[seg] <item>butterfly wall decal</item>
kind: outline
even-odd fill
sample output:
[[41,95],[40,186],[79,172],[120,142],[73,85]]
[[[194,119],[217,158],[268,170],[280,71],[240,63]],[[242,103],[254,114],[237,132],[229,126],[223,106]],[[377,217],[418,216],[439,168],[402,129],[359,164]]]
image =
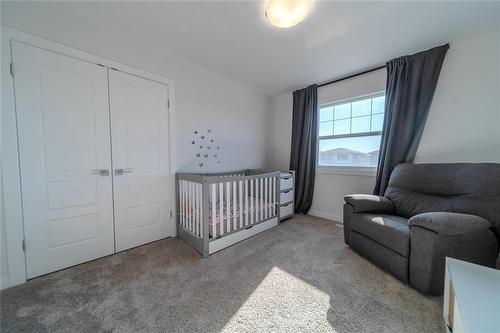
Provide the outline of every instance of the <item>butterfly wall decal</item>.
[[[190,145],[196,145],[200,150],[194,152],[195,158],[201,158],[206,159],[204,163],[199,160],[196,162],[200,168],[204,167],[205,163],[214,163],[221,164],[221,159],[218,153],[221,149],[220,145],[215,146],[215,139],[212,135],[212,130],[207,127],[206,132],[198,130],[192,130],[195,135],[190,141]],[[213,149],[218,151],[209,152],[209,151]],[[206,144],[202,144],[206,140]],[[211,162],[211,158],[215,159]],[[201,142],[197,140],[202,140]]]

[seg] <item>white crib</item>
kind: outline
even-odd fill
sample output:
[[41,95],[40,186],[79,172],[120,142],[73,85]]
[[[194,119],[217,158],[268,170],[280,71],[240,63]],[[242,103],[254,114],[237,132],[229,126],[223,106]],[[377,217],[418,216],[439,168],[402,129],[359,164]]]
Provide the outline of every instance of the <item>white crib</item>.
[[191,173],[176,173],[177,235],[205,257],[247,238],[276,226],[279,222],[279,211],[278,206],[280,186],[279,178],[280,171],[244,170],[234,172],[205,174]]

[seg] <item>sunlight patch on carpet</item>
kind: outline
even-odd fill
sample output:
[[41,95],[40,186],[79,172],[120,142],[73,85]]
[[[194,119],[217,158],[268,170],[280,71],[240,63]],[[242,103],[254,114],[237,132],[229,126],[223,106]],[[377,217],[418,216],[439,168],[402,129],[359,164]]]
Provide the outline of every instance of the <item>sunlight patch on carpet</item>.
[[273,267],[255,290],[225,325],[222,332],[263,331],[309,331],[336,332],[327,319],[327,312],[330,306],[330,299],[329,295],[300,279],[277,267]]

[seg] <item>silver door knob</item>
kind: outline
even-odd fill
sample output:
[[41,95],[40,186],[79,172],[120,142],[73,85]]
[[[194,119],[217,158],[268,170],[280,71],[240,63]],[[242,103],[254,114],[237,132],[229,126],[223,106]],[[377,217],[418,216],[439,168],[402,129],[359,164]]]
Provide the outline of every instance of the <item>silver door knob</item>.
[[126,173],[132,173],[132,170],[130,169],[115,169],[114,173],[116,174],[114,175],[122,175]]
[[93,169],[95,170],[91,170],[91,174],[103,176],[109,176],[110,174],[109,169]]

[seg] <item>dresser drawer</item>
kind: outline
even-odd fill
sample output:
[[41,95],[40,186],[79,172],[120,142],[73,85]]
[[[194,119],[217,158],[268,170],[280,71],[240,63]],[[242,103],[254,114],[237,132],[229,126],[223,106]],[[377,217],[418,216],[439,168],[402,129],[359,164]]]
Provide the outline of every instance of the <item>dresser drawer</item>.
[[293,189],[294,185],[294,179],[292,175],[290,175],[285,178],[281,178],[280,183],[280,189],[283,190],[289,189]]
[[294,191],[292,190],[286,190],[285,192],[281,192],[280,195],[280,203],[286,203],[290,202],[294,200]]
[[294,206],[292,202],[285,204],[281,206],[280,207],[280,218],[281,218],[293,215],[293,208]]

